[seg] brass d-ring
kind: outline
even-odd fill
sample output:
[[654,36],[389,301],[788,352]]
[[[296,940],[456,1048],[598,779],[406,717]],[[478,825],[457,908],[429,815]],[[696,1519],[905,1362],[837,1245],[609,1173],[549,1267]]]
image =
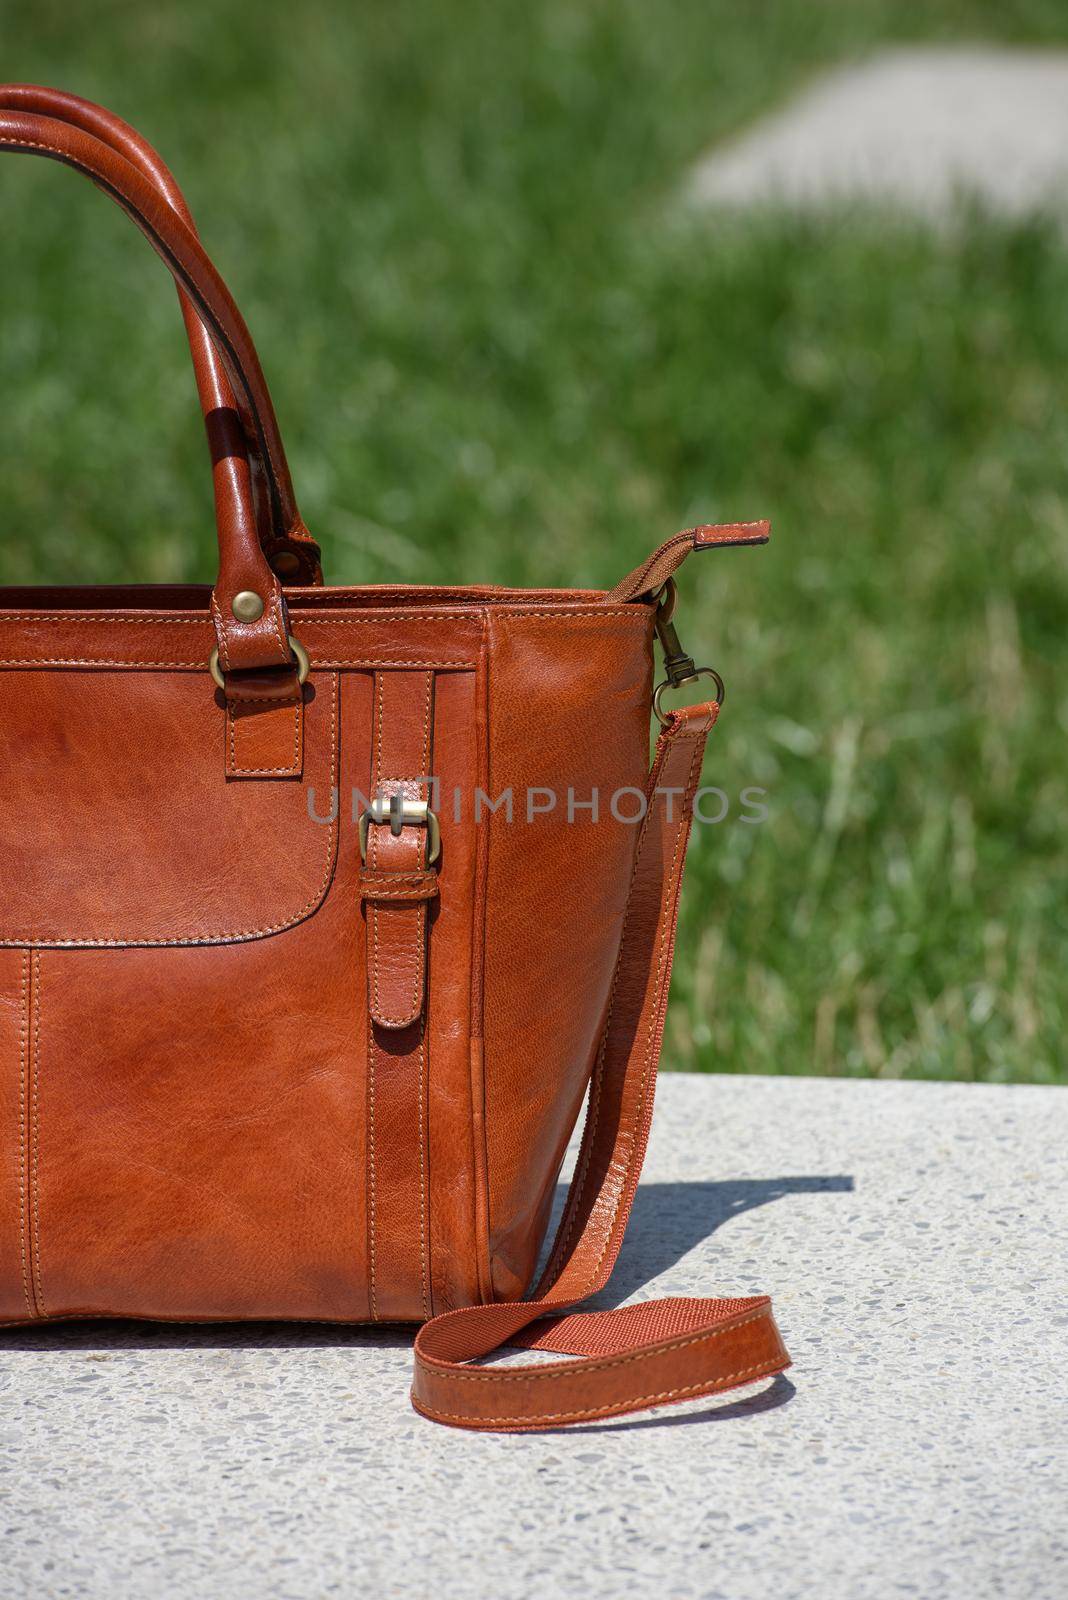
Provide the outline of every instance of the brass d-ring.
[[722,678],[716,670],[710,667],[701,667],[677,684],[673,685],[669,680],[665,680],[658,685],[654,693],[653,708],[655,715],[662,726],[667,726],[670,720],[670,715],[663,712],[661,708],[662,695],[667,688],[680,687],[685,683],[690,683],[703,676],[712,677],[716,686],[716,701],[721,707],[725,698],[725,688]]
[[[290,649],[297,665],[298,684],[303,686],[310,672],[310,659],[306,648],[290,633],[287,638]],[[216,685],[225,692],[226,683],[219,664],[219,650],[217,646],[210,653],[208,664],[209,671]]]

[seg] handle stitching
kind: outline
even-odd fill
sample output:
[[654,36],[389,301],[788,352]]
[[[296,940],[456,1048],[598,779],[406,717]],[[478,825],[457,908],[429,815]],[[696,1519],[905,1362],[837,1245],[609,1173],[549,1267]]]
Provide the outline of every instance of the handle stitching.
[[576,1411],[568,1411],[523,1417],[476,1417],[466,1413],[448,1413],[432,1408],[413,1396],[414,1408],[431,1419],[449,1422],[465,1422],[470,1425],[521,1428],[536,1424],[570,1420],[606,1417],[655,1404],[702,1394],[711,1394],[741,1379],[771,1374],[781,1369],[781,1361],[776,1358],[716,1379],[702,1381],[698,1383]]

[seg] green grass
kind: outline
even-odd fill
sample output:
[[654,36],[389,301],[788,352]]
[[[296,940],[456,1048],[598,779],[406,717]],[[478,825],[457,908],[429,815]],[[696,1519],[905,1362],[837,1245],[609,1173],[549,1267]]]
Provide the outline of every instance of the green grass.
[[[771,515],[771,548],[696,557],[681,575],[680,632],[729,679],[729,701],[705,769],[735,800],[745,784],[767,789],[770,821],[697,830],[666,1059],[684,1068],[1064,1081],[1068,661],[1068,255],[1056,229],[973,217],[942,238],[885,218],[694,220],[676,202],[688,163],[821,65],[884,39],[978,37],[1068,42],[1060,0],[944,4],[595,0],[219,4],[41,4],[5,15],[5,72],[101,98],[146,131],[172,164],[256,335],[278,405],[304,513],[325,546],[330,581],[451,580],[611,584],[661,537],[692,520]],[[207,578],[214,572],[210,484],[178,317],[166,276],[123,217],[70,173],[10,159],[1,166],[3,574],[7,581]]]

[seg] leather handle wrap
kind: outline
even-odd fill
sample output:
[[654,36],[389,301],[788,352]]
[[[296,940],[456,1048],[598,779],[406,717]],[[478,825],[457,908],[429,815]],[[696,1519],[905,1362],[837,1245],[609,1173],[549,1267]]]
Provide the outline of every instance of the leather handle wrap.
[[[576,1171],[548,1265],[530,1301],[463,1308],[431,1320],[417,1334],[412,1398],[415,1409],[436,1421],[477,1430],[526,1431],[607,1417],[726,1390],[784,1370],[790,1363],[766,1298],[657,1300],[605,1311],[569,1315],[571,1307],[606,1285],[619,1252],[646,1150],[668,994],[684,858],[705,743],[720,708],[713,703],[674,712],[659,740],[646,792],[647,810],[640,834],[606,1023],[592,1075],[588,1113]],[[506,1343],[579,1356],[577,1360],[525,1366],[468,1366]]]
[[[270,395],[249,331],[224,282],[194,233],[151,180],[116,149],[78,126],[33,112],[0,110],[0,149],[52,158],[86,175],[125,210],[159,254],[209,330],[230,381],[242,400],[258,449],[269,470],[268,494],[272,529],[284,529],[284,496],[280,486],[289,479]],[[219,508],[232,503],[232,497],[217,497],[220,570],[212,608],[224,670],[249,670],[292,664],[280,586],[261,548],[254,516],[225,516]],[[235,620],[229,603],[240,589],[251,589],[263,597],[267,607],[258,622],[242,623]],[[240,475],[241,458],[236,439],[218,441],[219,460]]]

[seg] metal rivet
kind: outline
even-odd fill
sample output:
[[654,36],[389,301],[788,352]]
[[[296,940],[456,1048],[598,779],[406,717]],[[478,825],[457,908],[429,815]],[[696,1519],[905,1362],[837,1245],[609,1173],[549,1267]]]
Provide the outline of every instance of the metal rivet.
[[251,623],[257,621],[263,615],[265,607],[263,599],[253,591],[240,591],[235,596],[232,603],[232,610],[235,617],[242,622]]
[[290,551],[283,551],[278,553],[273,557],[272,566],[276,574],[281,577],[291,577],[298,573],[300,568],[300,558],[294,553]]

